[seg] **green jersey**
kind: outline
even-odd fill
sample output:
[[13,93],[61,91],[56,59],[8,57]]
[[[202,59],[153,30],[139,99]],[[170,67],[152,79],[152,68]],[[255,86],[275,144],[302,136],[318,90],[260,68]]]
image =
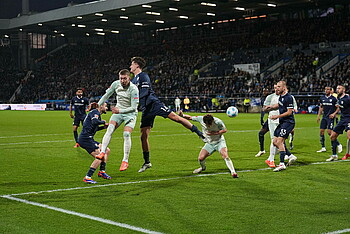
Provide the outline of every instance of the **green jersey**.
[[212,125],[209,127],[207,127],[203,120],[203,116],[194,116],[196,117],[192,117],[192,120],[200,123],[202,127],[202,129],[203,135],[210,141],[207,143],[211,144],[216,143],[222,140],[225,140],[224,136],[222,134],[220,135],[208,135],[208,132],[217,132],[217,131],[226,129],[226,127],[222,120],[221,120],[218,118],[214,117],[214,121]]
[[117,103],[116,107],[119,109],[121,114],[132,113],[137,113],[137,109],[139,101],[139,91],[137,87],[137,86],[130,82],[129,86],[123,87],[120,82],[119,80],[113,82],[111,86],[106,90],[106,92],[99,101],[98,104],[100,105],[102,104],[115,92],[117,96]]

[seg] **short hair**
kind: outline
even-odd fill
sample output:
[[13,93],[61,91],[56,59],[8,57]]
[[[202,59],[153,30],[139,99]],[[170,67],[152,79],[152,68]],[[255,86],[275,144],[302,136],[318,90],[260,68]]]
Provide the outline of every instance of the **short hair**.
[[95,109],[97,109],[99,106],[97,102],[94,102],[90,103],[90,106],[89,111]]
[[77,88],[76,91],[80,91],[78,90],[84,91],[83,88]]
[[210,114],[206,114],[203,118],[203,122],[206,124],[211,125],[213,123],[214,119],[214,117]]
[[125,75],[130,76],[130,71],[126,69],[123,69],[119,71],[119,75]]
[[285,80],[281,80],[279,81],[278,82],[278,83],[282,83],[284,85],[282,86],[287,86],[287,84]]
[[137,63],[139,65],[140,69],[142,69],[146,66],[146,62],[145,59],[144,59],[141,57],[132,57],[131,60],[131,62]]

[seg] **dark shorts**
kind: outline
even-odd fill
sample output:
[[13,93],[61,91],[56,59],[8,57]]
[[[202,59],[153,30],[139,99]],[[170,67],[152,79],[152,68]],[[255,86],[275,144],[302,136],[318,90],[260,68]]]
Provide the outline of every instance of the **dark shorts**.
[[334,119],[326,118],[322,118],[320,125],[320,129],[328,129],[332,130],[334,127]]
[[73,122],[73,127],[75,125],[76,126],[80,126],[80,121],[83,126],[83,122],[86,116],[81,117],[77,116],[75,116]]
[[78,142],[80,146],[81,147],[87,151],[90,154],[96,150],[97,149],[99,149],[99,145],[100,143],[96,141],[92,138],[86,137],[79,137]]
[[155,117],[158,116],[160,116],[164,118],[167,118],[168,116],[172,111],[166,106],[161,102],[153,102],[152,104],[148,105],[144,111],[142,112],[141,123],[141,124],[140,128],[147,127],[153,127]]
[[334,128],[333,131],[339,134],[342,134],[344,130],[346,131],[350,130],[350,119],[346,118],[348,119],[341,119],[338,123]]
[[294,129],[295,125],[294,123],[282,122],[284,123],[280,123],[277,127],[274,133],[274,136],[277,137],[282,137],[286,139],[287,139],[289,135],[292,131]]
[[269,131],[268,120],[266,120],[263,125],[262,128],[263,129],[267,129],[265,130]]

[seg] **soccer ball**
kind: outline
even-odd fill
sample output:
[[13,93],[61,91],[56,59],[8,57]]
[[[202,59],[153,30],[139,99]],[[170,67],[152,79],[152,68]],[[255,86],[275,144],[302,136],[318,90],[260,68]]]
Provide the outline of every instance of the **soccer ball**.
[[226,112],[227,116],[233,118],[231,117],[236,117],[238,114],[238,109],[234,106],[230,106],[227,110]]

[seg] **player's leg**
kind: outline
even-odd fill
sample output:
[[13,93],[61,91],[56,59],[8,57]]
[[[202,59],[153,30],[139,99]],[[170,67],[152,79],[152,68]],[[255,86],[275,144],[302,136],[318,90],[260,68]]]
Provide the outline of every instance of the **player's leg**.
[[[337,139],[339,135],[339,132],[338,134],[336,127],[332,132],[330,137],[332,148],[332,155],[325,161],[333,161],[338,159],[337,152]],[[335,130],[337,131],[334,131]]]
[[289,143],[290,149],[291,151],[294,147],[293,145],[294,135],[294,131],[295,133],[294,128],[289,135]]
[[170,112],[167,117],[172,120],[183,125],[186,128],[197,134],[201,139],[205,139],[202,132],[194,125],[191,123],[186,119],[177,115],[173,112]]
[[268,125],[268,127],[270,131],[271,144],[270,145],[270,154],[267,160],[265,160],[265,162],[269,167],[274,168],[276,167],[274,162],[276,153],[277,153],[277,149],[275,145],[273,143],[275,129],[277,128],[278,124],[279,123],[270,122]]
[[124,129],[123,135],[124,141],[124,154],[123,158],[122,163],[119,170],[121,171],[125,171],[128,168],[129,164],[128,165],[129,156],[131,148],[132,143],[131,140],[131,134],[133,130],[133,128],[129,126],[125,126]]
[[326,152],[325,143],[325,139],[324,132],[325,134],[325,129],[321,128],[320,131],[320,139],[321,149],[315,152]]
[[74,139],[76,143],[74,147],[75,148],[76,148],[80,146],[78,142],[78,134],[77,130],[79,126],[80,122],[80,120],[76,117],[74,117],[72,130],[73,132]]
[[93,183],[91,184],[97,183],[97,182],[91,179],[91,178],[99,165],[100,166],[100,170],[98,174],[99,177],[102,177],[106,179],[111,179],[111,177],[106,174],[105,171],[106,164],[108,157],[110,151],[107,149],[105,157],[101,159],[97,158],[97,157],[100,153],[100,149],[101,145],[97,142],[96,142],[91,139],[92,140],[89,140],[88,144],[82,144],[82,147],[88,151],[95,159],[92,163],[83,181],[86,183]]
[[[141,168],[138,172],[143,172],[147,169],[152,167],[152,165],[150,161],[150,153],[149,136],[151,130],[151,126],[146,126],[148,127],[141,127],[141,134],[140,139],[141,137],[141,142],[143,153],[144,163]],[[142,126],[142,123],[141,124]]]
[[285,138],[278,136],[280,137],[275,136],[273,142],[274,145],[279,149],[280,153],[280,162],[279,166],[274,169],[275,172],[280,171],[286,169],[285,162],[284,163],[286,153],[285,148],[285,142],[284,144]]
[[350,158],[350,130],[349,126],[346,130],[347,134],[347,142],[346,153],[344,157],[343,156],[342,160],[346,160],[346,159]]
[[268,121],[266,121],[260,130],[258,134],[258,135],[260,150],[255,156],[255,157],[259,157],[267,152],[264,149],[264,136],[269,130]]
[[231,174],[233,178],[238,178],[238,174],[236,172],[231,159],[229,158],[228,153],[227,147],[221,147],[219,150],[220,153],[222,157],[225,161],[226,165],[230,171]]
[[210,157],[211,152],[215,151],[213,147],[211,145],[207,144],[205,144],[205,145],[201,150],[198,157],[198,161],[200,165],[200,167],[194,170],[193,173],[196,174],[201,173],[201,172],[206,170],[206,164],[205,160],[209,155]]

